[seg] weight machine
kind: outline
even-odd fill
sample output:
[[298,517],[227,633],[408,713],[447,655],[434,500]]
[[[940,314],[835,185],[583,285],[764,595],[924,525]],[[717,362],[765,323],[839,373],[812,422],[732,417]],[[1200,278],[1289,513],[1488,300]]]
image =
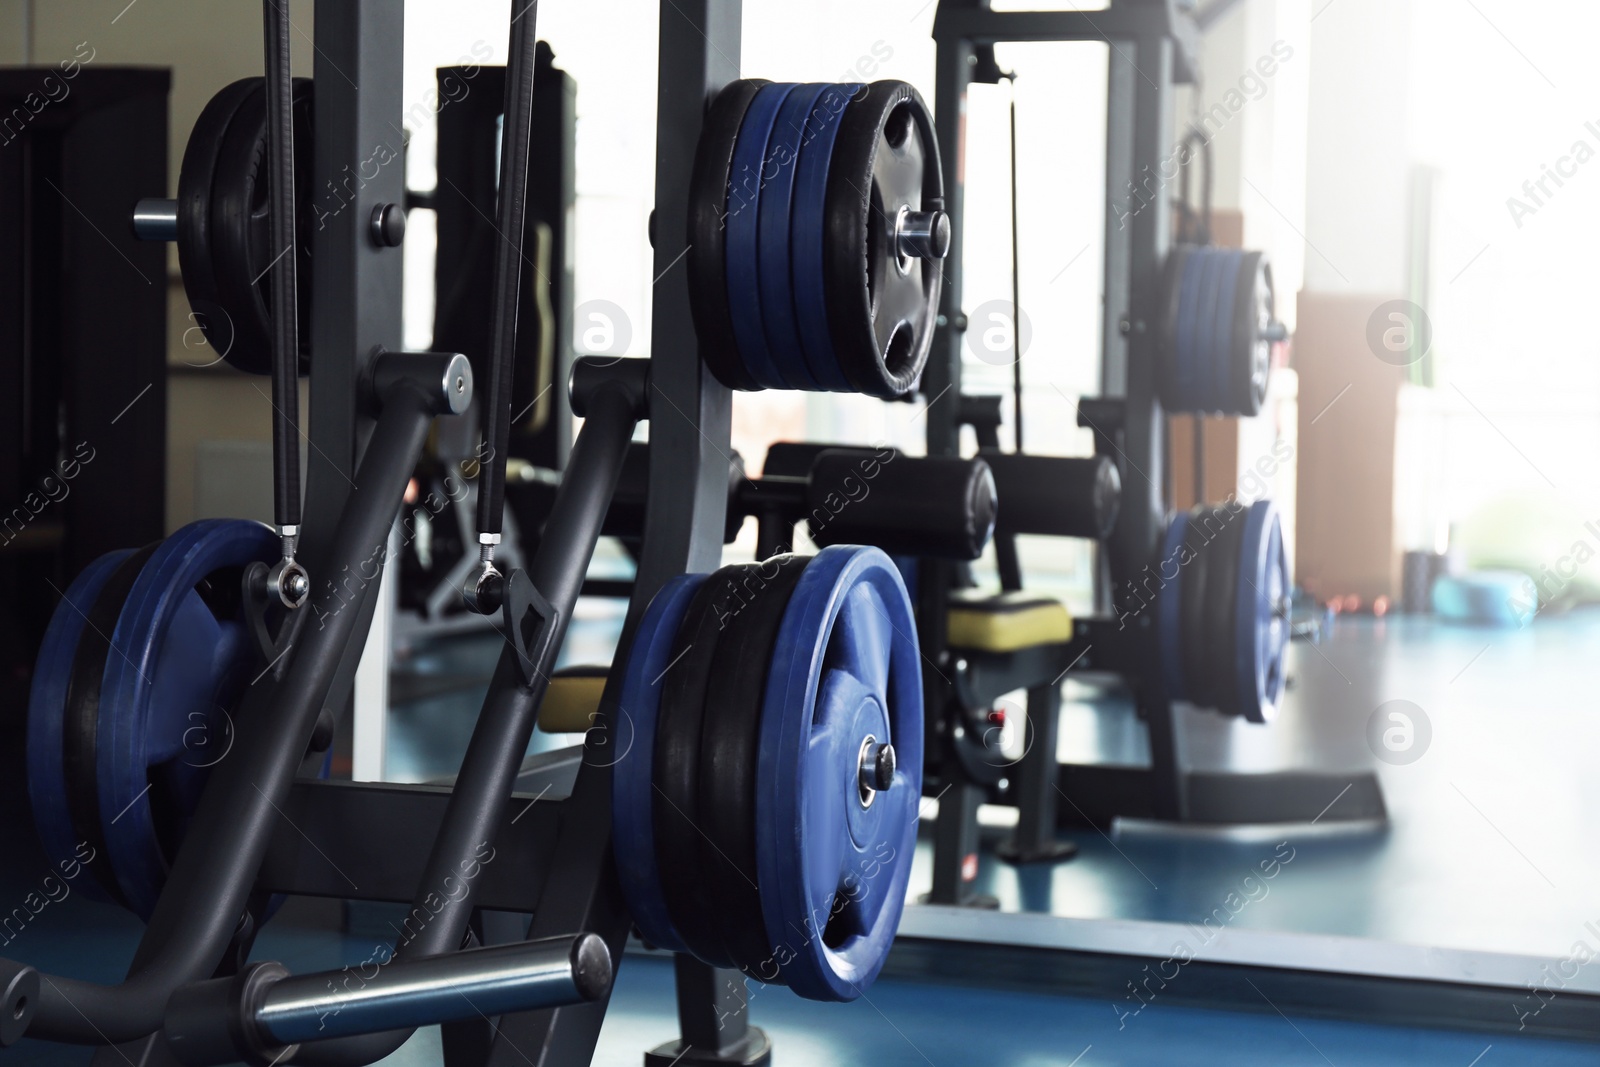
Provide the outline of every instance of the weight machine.
[[[186,285],[222,358],[273,378],[276,529],[227,519],[196,523],[149,547],[106,554],[79,575],[50,624],[30,703],[29,788],[45,851],[90,871],[98,891],[138,912],[148,924],[124,983],[104,987],[0,959],[0,1046],[25,1037],[100,1046],[95,1062],[364,1064],[391,1053],[420,1025],[442,1023],[451,1064],[578,1063],[590,1059],[629,929],[676,951],[682,1038],[648,1055],[647,1063],[767,1063],[771,1043],[746,1021],[743,974],[785,983],[811,999],[852,1000],[882,968],[904,899],[920,801],[922,704],[911,605],[898,570],[880,550],[848,546],[719,570],[729,483],[730,390],[708,368],[752,386],[797,387],[797,351],[838,390],[894,395],[915,382],[930,346],[945,226],[930,115],[904,83],[797,88],[739,80],[741,0],[674,0],[660,14],[653,360],[579,360],[571,370],[570,407],[584,422],[527,570],[506,567],[500,544],[518,329],[536,57],[536,3],[513,2],[487,358],[400,350],[399,318],[404,168],[385,165],[332,205],[310,181],[391,141],[399,127],[402,11],[374,0],[319,6],[312,84],[289,80],[287,12],[266,0],[267,76],[223,89],[189,143],[177,202],[141,202],[132,222],[142,237],[178,240]],[[404,494],[434,421],[465,413],[482,385],[485,453],[477,494],[479,563],[466,602],[500,624],[507,640],[453,788],[322,780]],[[620,645],[584,746],[524,763],[523,756],[638,423],[652,428],[639,565]],[[411,904],[407,932],[378,973],[289,975],[278,963],[247,962],[255,936],[286,894]],[[813,117],[818,138],[792,142],[783,198],[742,184],[741,163],[764,164],[782,114]],[[773,329],[732,300],[747,258],[794,267],[794,295],[775,273],[760,292]],[[749,862],[723,872],[651,791],[700,814],[708,836]],[[233,726],[223,752],[190,764],[189,708],[214,727],[208,704]],[[310,463],[303,503],[298,482],[297,376],[310,371]],[[795,215],[803,249],[752,240],[755,201],[765,217]],[[473,919],[478,910],[531,916],[504,944]],[[827,332],[783,331],[802,290]],[[762,336],[779,349],[774,380],[755,365]],[[610,757],[625,727],[637,737],[630,757]],[[149,782],[114,819],[111,804],[142,779]],[[312,168],[296,166],[295,141],[314,143]]]
[[[936,17],[938,128],[953,232],[934,353],[921,386],[925,396],[959,398],[928,406],[928,454],[958,455],[962,426],[973,426],[983,452],[998,449],[999,399],[963,396],[961,352],[968,323],[962,311],[965,101],[969,84],[1002,79],[994,45],[1007,42],[1106,42],[1109,47],[1102,393],[1079,402],[1078,424],[1093,431],[1096,458],[1119,474],[1115,526],[1069,534],[1098,539],[1102,548],[1095,614],[1073,621],[1060,614],[1053,637],[985,656],[952,647],[945,625],[952,609],[956,575],[947,565],[923,569],[918,612],[934,751],[974,747],[971,727],[933,741],[936,722],[962,725],[931,706],[940,699],[979,708],[1011,689],[1029,689],[1029,747],[1020,764],[1006,769],[1020,820],[1008,854],[1023,861],[1057,860],[1056,825],[1106,825],[1119,816],[1210,824],[1382,819],[1384,806],[1373,774],[1330,776],[1298,772],[1256,775],[1189,772],[1184,768],[1175,705],[1185,701],[1262,721],[1274,715],[1284,682],[1290,584],[1276,519],[1267,501],[1170,517],[1167,486],[1168,410],[1255,415],[1265,395],[1270,345],[1285,338],[1274,318],[1269,267],[1256,255],[1172,244],[1174,196],[1163,167],[1172,155],[1174,89],[1195,82],[1200,32],[1191,5],[1175,0],[1118,0],[1097,11],[995,11],[986,0],[941,0]],[[1072,671],[1110,672],[1127,681],[1150,741],[1150,767],[1056,766],[1060,681]],[[942,797],[937,831],[933,902],[974,903],[979,803],[1000,797],[995,770],[974,775],[969,757]],[[1066,532],[1058,523],[1004,527],[1009,498],[1002,484],[997,549],[1004,590],[1021,590],[1014,534]],[[1112,481],[1084,470],[1072,485],[1081,502],[1110,495]],[[1213,633],[1238,633],[1231,641],[1212,641]],[[1118,211],[1124,196],[1139,209]]]

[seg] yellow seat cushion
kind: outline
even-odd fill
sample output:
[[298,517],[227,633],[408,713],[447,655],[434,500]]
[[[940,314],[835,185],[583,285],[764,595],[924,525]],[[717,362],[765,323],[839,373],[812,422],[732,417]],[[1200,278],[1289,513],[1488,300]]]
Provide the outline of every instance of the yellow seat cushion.
[[538,725],[541,730],[548,733],[585,733],[593,726],[607,679],[607,667],[576,667],[562,670],[552,677],[539,711]]
[[1073,634],[1073,621],[1065,606],[1053,598],[1025,592],[1006,593],[998,595],[964,591],[954,595],[947,614],[948,642],[952,648],[995,653],[1003,653],[1069,641]]

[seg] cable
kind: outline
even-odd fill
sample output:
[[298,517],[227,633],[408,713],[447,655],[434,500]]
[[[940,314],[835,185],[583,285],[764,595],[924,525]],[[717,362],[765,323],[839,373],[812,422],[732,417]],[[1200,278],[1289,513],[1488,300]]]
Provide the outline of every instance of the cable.
[[1013,325],[1012,332],[1014,361],[1013,372],[1015,451],[1020,455],[1024,450],[1023,417],[1023,380],[1021,358],[1022,311],[1020,305],[1020,263],[1018,173],[1017,107],[1015,90],[1016,72],[1002,72],[1001,76],[1007,80],[1010,92],[1010,153]]
[[266,104],[268,127],[271,253],[272,379],[273,408],[274,512],[284,557],[269,577],[269,584],[286,607],[297,608],[310,592],[309,576],[295,560],[301,517],[301,494],[299,453],[298,368],[299,358],[292,88],[287,0],[263,0]]
[[467,601],[476,609],[488,614],[498,609],[504,580],[494,565],[494,552],[501,539],[506,461],[510,435],[511,401],[524,238],[536,57],[536,0],[514,0],[506,77],[501,163],[496,225],[499,233],[493,279],[493,301],[490,335],[490,369],[483,440],[490,451],[482,458],[476,518],[482,568]]

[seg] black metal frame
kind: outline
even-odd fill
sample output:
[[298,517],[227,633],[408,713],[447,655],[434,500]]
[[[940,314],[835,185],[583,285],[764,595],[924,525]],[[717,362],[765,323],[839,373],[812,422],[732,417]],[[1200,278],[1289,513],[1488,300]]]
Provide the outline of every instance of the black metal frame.
[[[573,408],[586,419],[530,572],[507,580],[505,647],[455,787],[449,791],[295,780],[321,708],[344,705],[375,602],[376,579],[350,583],[384,562],[389,533],[432,420],[450,407],[440,388],[440,357],[384,355],[400,348],[400,256],[368,237],[373,207],[404,201],[401,167],[384,168],[319,228],[315,250],[320,279],[313,321],[311,449],[302,558],[314,578],[313,596],[280,636],[290,649],[243,697],[233,755],[216,766],[124,984],[113,988],[54,977],[18,1011],[36,1038],[102,1045],[99,1061],[171,1059],[159,1032],[173,990],[231,972],[247,951],[269,892],[413,901],[483,841],[498,842],[506,857],[482,883],[439,910],[401,955],[425,956],[457,950],[473,909],[532,913],[527,939],[593,932],[619,957],[631,926],[610,857],[610,769],[603,759],[578,765],[567,799],[535,804],[527,818],[507,818],[522,754],[635,427],[653,412],[650,482],[675,490],[649,493],[640,569],[618,653],[623,659],[647,603],[665,581],[688,570],[710,571],[720,564],[730,449],[730,396],[701,363],[682,269],[691,173],[705,102],[738,73],[742,0],[675,0],[661,4],[653,361],[616,361],[575,376]],[[399,130],[403,14],[390,0],[350,0],[317,8],[317,173],[338,174]],[[526,1050],[537,1050],[537,1066],[589,1062],[607,1005],[605,998],[454,1026],[445,1043],[451,1064],[528,1065]],[[680,960],[680,1005],[686,1034],[743,1035],[743,999],[726,996],[727,975]],[[325,1041],[303,1047],[292,1062],[359,1064],[391,1051],[406,1032]],[[310,857],[304,845],[321,839],[366,889],[357,890]],[[611,678],[592,737],[603,737],[616,708],[616,677]],[[0,960],[8,998],[32,968]],[[410,847],[392,847],[397,826],[406,826]],[[571,755],[550,771],[570,774]]]

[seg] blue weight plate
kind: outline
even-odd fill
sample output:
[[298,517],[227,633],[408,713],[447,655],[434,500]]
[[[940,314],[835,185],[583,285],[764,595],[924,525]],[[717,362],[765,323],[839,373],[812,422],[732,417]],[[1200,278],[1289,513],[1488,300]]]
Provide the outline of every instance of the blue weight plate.
[[1199,391],[1202,372],[1199,362],[1203,356],[1201,343],[1200,314],[1201,284],[1212,252],[1209,248],[1198,247],[1190,250],[1182,270],[1176,326],[1174,332],[1174,375],[1175,393],[1172,411],[1195,412],[1200,410],[1202,401]]
[[854,392],[840,365],[829,327],[826,290],[827,189],[829,170],[846,106],[865,87],[859,83],[827,86],[806,118],[792,200],[792,217],[790,229],[792,300],[803,351],[813,377],[827,391]]
[[1240,414],[1234,384],[1238,378],[1240,361],[1246,357],[1241,354],[1235,338],[1235,299],[1238,291],[1239,269],[1243,254],[1236,250],[1220,250],[1216,267],[1216,299],[1211,311],[1211,375],[1208,381],[1210,391],[1209,410],[1228,415]]
[[[225,756],[234,736],[228,710],[248,683],[258,657],[244,617],[238,586],[241,570],[251,562],[274,562],[281,554],[277,536],[265,524],[240,520],[202,520],[176,531],[157,548],[136,578],[113,632],[100,690],[96,750],[100,821],[113,871],[129,908],[148,919],[165,879],[168,862],[197,803],[210,769]],[[217,575],[215,588],[205,587],[211,575]]]
[[739,355],[752,379],[761,387],[779,389],[789,388],[768,345],[762,315],[760,289],[760,205],[774,161],[769,150],[775,121],[782,104],[797,86],[792,83],[774,83],[759,89],[745,114],[735,148],[730,172],[725,241],[725,264],[730,318]]
[[1215,412],[1217,390],[1215,380],[1218,370],[1219,355],[1214,351],[1215,324],[1223,250],[1208,247],[1205,251],[1197,292],[1195,322],[1195,410],[1198,414]]
[[1180,513],[1171,520],[1164,538],[1160,557],[1156,564],[1160,591],[1157,598],[1156,623],[1159,662],[1168,697],[1173,700],[1189,700],[1182,662],[1182,615],[1181,611],[1182,567],[1188,554],[1184,544],[1188,526],[1187,513]]
[[1290,636],[1290,608],[1292,587],[1280,520],[1275,504],[1267,499],[1253,503],[1246,515],[1241,549],[1235,615],[1238,685],[1243,716],[1256,723],[1266,723],[1275,718],[1285,689],[1287,652]]
[[[802,574],[786,610],[771,661],[762,716],[756,799],[758,879],[764,918],[782,980],[803,998],[840,1001],[854,1000],[872,983],[885,961],[902,912],[916,838],[923,757],[923,711],[918,646],[910,601],[896,565],[879,549],[839,546],[823,549]],[[868,738],[894,745],[898,767],[891,788],[864,798],[859,783],[860,759]]]
[[[70,794],[63,761],[65,706],[79,639],[85,631],[87,616],[110,576],[133,551],[121,550],[104,555],[89,565],[71,584],[48,624],[35,665],[29,700],[26,741],[28,791],[35,827],[47,858],[65,872],[72,865],[93,858],[92,848],[75,833],[70,807]],[[94,878],[81,883],[95,896]]]
[[623,892],[642,937],[651,944],[677,952],[688,952],[670,917],[661,887],[653,820],[653,777],[654,751],[663,677],[670,666],[677,631],[689,604],[707,576],[683,575],[667,583],[655,596],[642,619],[626,661],[618,712],[631,723],[631,743],[612,768],[612,821],[613,851]]
[[792,280],[792,225],[800,157],[807,135],[808,121],[830,84],[815,83],[797,86],[784,100],[775,118],[767,154],[769,162],[764,172],[758,209],[759,222],[758,283],[762,320],[769,351],[788,389],[820,391],[820,381],[810,368],[799,332]]

